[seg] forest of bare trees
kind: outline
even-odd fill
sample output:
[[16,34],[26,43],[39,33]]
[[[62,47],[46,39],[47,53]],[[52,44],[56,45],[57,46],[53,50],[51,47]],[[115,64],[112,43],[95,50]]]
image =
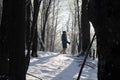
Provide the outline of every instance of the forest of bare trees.
[[[63,0],[8,0],[0,0],[0,80],[26,80],[26,76],[30,61],[31,56],[33,57],[37,57],[37,51],[43,51],[60,52],[61,48],[61,32],[63,31],[64,27],[68,34],[71,44],[69,48],[69,52],[73,55],[84,56],[89,45],[91,41],[90,22],[93,25],[95,32],[97,43],[96,42],[97,47],[94,47],[98,56],[98,80],[112,80],[117,77],[118,80],[119,78],[118,74],[115,74],[120,72],[120,62],[119,58],[120,56],[119,52],[120,40],[120,23],[119,25],[120,19],[120,11],[119,7],[120,5],[119,0],[111,1],[113,0],[68,0],[64,3],[68,4],[68,7],[63,7]],[[70,12],[69,13],[67,18],[66,20],[65,17],[61,17],[64,12],[63,9],[65,9]],[[87,52],[91,53],[91,49]],[[61,22],[65,20],[67,21],[63,22]]]

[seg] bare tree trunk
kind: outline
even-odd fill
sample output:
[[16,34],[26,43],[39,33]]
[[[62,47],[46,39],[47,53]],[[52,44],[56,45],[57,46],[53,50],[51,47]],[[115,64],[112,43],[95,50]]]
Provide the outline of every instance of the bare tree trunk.
[[1,22],[2,14],[2,0],[0,2],[0,24],[1,26]]
[[82,46],[83,54],[81,55],[84,55],[84,52],[87,48],[90,42],[90,26],[88,18],[88,16],[87,12],[88,14],[87,10],[88,0],[82,0],[82,4],[81,17],[81,30],[82,38],[81,36],[82,40]]
[[46,37],[45,41],[46,39],[46,45],[45,50],[49,51],[51,46],[50,43],[50,39],[51,35],[50,37],[51,33],[51,29],[50,31],[51,27],[49,25],[49,21],[48,19],[47,25],[46,34],[47,32],[45,39]]
[[77,16],[78,20],[77,18],[78,22],[77,20],[78,24],[79,34],[79,42],[78,49],[78,53],[82,50],[81,39],[81,34],[82,36],[81,30],[80,17],[80,6],[79,8],[80,4],[79,6],[79,0],[77,0],[76,4],[77,6]]
[[[55,18],[55,23],[53,35],[53,41],[52,45],[53,43],[52,51],[56,50],[55,49],[55,47],[56,35],[57,30],[58,20],[59,8],[59,0],[58,0],[57,5],[56,17]],[[54,0],[55,2],[56,4],[56,1]],[[56,7],[55,5],[54,7]]]
[[56,17],[57,15],[56,20],[55,27],[53,35],[53,43],[52,44],[53,46],[51,51],[54,51],[55,47],[56,34],[57,27],[58,17],[58,12],[57,10],[57,14]]
[[0,77],[0,79],[8,79],[6,77],[7,75],[8,77],[9,71],[9,63],[8,58],[9,60],[8,47],[8,43],[7,45],[8,41],[8,32],[7,27],[8,29],[8,24],[5,23],[9,22],[7,14],[8,15],[10,13],[9,6],[7,6],[8,1],[4,1],[3,4],[3,8],[2,19],[0,27],[0,76],[5,76],[5,77]]
[[34,57],[37,57],[37,47],[38,41],[38,37],[37,24],[38,17],[40,5],[42,0],[40,1],[34,0],[34,12],[33,17],[33,21],[32,25],[33,23],[32,27],[34,27],[33,38],[32,50],[32,54],[30,54]]
[[26,38],[25,36],[26,40],[26,48],[28,51],[29,47],[30,40],[30,36],[31,28],[30,30],[31,26],[31,10],[32,12],[31,7],[32,7],[31,0],[27,0],[26,3],[25,10],[26,8],[26,13],[25,18],[26,16],[25,20],[26,18],[26,30],[25,28],[26,32],[26,36],[25,34]]
[[[31,56],[33,57],[37,57],[38,55],[37,56],[37,51],[38,39],[38,33],[37,28],[36,28],[35,27],[34,40],[33,38],[32,50]],[[36,26],[37,27],[37,24]]]
[[[75,11],[73,15],[74,15],[74,19],[72,25],[73,25],[72,30],[72,34],[71,39],[72,39],[71,52],[73,55],[76,53],[76,49],[78,45],[77,40],[77,33],[78,35],[77,30],[77,8],[79,7],[75,7],[78,5],[76,5],[76,1],[74,1],[74,3]],[[80,50],[80,47],[79,48]]]
[[120,55],[119,53],[120,49],[119,51],[120,43],[120,23],[119,25],[120,21],[120,17],[119,19],[120,13],[120,8],[119,10],[120,5],[119,0],[112,1],[110,0],[90,0],[89,6],[88,10],[89,8],[89,17],[95,29],[96,34],[97,38],[97,45],[98,61],[98,80],[109,80],[120,79],[119,74],[116,73],[120,73]]
[[6,7],[5,9],[5,13],[2,14],[5,14],[7,22],[6,24],[8,36],[7,35],[8,43],[7,41],[8,45],[9,61],[9,80],[26,80],[25,77],[26,79],[25,74],[26,76],[25,71],[25,0],[14,0],[8,1],[10,0],[4,0],[4,6]]
[[55,15],[56,17],[55,13],[55,9],[56,5],[55,4],[55,0],[53,0],[53,4],[52,11],[53,9],[52,14],[53,16],[52,21],[51,34],[50,49],[50,51],[54,51],[53,47],[54,43],[53,45],[54,42],[54,39],[55,35],[54,37],[55,29]]
[[[42,0],[38,1],[39,0],[35,0],[34,4],[34,8],[33,19],[31,29],[31,31],[29,43],[27,53],[25,63],[26,61],[26,72],[27,72],[30,61],[30,51],[32,47],[35,34],[35,32],[37,28],[37,22],[39,9],[40,5]],[[37,34],[37,33],[36,32],[36,34]],[[35,51],[36,51],[36,50],[35,49]],[[37,53],[36,52],[36,54],[37,54]]]
[[[46,0],[45,1],[45,3],[43,0],[44,4],[43,4],[44,8],[43,6],[44,10],[43,8],[44,12],[43,16],[44,15],[43,19],[44,17],[43,22],[43,27],[41,35],[43,43],[45,43],[45,35],[46,25],[49,13],[49,12],[51,5],[52,0],[49,0],[48,4],[49,5],[45,6],[44,5],[45,4],[47,4],[46,1]],[[43,52],[45,49],[42,45]]]

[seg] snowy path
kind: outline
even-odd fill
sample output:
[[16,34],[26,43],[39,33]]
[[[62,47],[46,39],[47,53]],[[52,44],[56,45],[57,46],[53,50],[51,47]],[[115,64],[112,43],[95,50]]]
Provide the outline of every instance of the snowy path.
[[[28,72],[29,73],[38,77],[42,79],[43,80],[76,80],[80,67],[80,65],[79,67],[81,60],[80,62],[78,58],[78,60],[73,58],[76,58],[68,54],[61,54],[49,52],[38,52],[39,57],[37,58],[31,58],[30,65]],[[96,78],[97,74],[96,76],[97,72],[97,68],[93,69],[91,67],[85,66],[85,67],[82,74],[81,80],[97,80]],[[27,75],[27,80],[40,80],[33,77],[28,75]],[[95,65],[97,62],[95,59],[94,62],[91,60]]]

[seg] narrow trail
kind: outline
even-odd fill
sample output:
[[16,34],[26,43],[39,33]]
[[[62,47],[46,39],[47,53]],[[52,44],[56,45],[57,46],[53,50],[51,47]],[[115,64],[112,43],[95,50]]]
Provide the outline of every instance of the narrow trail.
[[[40,55],[36,58],[31,58],[30,63],[29,70],[28,68],[28,73],[29,73],[36,76],[37,77],[41,78],[43,80],[76,80],[79,70],[81,61],[83,59],[77,59],[77,57],[75,57],[69,54],[63,54],[48,52],[39,52],[38,55]],[[84,78],[81,80],[87,80],[87,78],[90,80],[91,79],[89,78],[91,76],[93,76],[93,78],[96,77],[96,68],[94,68],[94,69],[88,66],[86,66],[84,70],[82,78]],[[27,80],[40,80],[32,76],[28,75],[27,76]],[[89,74],[89,73],[91,70],[93,74],[92,74],[89,76]],[[93,63],[94,64],[96,64],[95,60]],[[96,79],[92,79],[91,80],[98,80]],[[85,77],[86,79],[84,79]]]

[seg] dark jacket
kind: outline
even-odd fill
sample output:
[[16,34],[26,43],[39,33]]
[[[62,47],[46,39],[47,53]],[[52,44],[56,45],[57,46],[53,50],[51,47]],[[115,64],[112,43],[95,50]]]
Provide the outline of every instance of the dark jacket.
[[70,43],[67,41],[67,37],[66,34],[62,34],[62,46],[63,48],[67,48],[67,43]]

